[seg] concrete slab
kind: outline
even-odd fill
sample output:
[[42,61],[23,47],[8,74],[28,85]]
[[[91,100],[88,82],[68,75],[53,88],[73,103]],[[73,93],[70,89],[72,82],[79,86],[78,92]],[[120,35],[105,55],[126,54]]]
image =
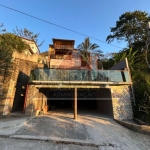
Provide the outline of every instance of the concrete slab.
[[[23,117],[21,118],[4,118],[0,119],[0,131],[2,129],[6,129],[15,127],[20,125],[24,125],[30,118],[31,117]],[[32,120],[32,117],[31,118]]]
[[87,133],[85,129],[84,124],[82,124],[73,120],[74,119],[67,118],[60,116],[51,116],[46,115],[42,116],[38,116],[33,119],[29,121],[27,125],[20,128],[15,134],[18,135],[28,135],[45,136],[58,137],[62,138],[75,139],[82,140],[86,140],[88,136],[87,137]]
[[[21,139],[0,138],[0,149],[3,150],[99,150],[99,148],[98,147],[82,145],[67,144],[51,142],[43,141],[32,140],[32,143],[31,140]],[[104,147],[107,148],[107,146]]]
[[[93,148],[94,147],[94,143],[100,149],[118,149],[129,150],[127,149],[136,150],[149,150],[150,144],[150,136],[134,132],[120,125],[111,118],[104,115],[99,114],[95,112],[91,113],[85,112],[78,112],[78,119],[76,122],[73,118],[73,112],[63,112],[55,111],[57,112],[50,113],[46,115],[38,116],[32,119],[26,124],[20,127],[12,129],[5,130],[4,135],[9,135],[9,138],[16,139],[29,140],[52,141],[59,142],[63,144],[68,144],[67,143],[75,145],[80,145],[92,146],[90,145],[91,143]],[[1,130],[0,134],[2,134]]]

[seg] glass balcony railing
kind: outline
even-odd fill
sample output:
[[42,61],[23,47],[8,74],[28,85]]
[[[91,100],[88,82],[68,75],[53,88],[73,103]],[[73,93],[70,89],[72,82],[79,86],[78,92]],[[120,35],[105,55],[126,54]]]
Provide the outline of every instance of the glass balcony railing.
[[36,69],[31,71],[30,80],[31,83],[33,80],[40,81],[93,81],[110,82],[130,82],[130,78],[129,73],[128,71],[114,70],[77,70],[59,69]]

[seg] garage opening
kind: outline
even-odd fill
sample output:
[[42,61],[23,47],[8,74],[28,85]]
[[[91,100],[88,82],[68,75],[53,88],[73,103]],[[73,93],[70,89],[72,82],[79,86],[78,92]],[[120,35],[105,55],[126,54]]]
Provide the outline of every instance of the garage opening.
[[97,110],[97,106],[96,95],[96,89],[86,89],[80,88],[82,89],[78,89],[77,94],[77,101],[78,99],[77,104],[77,106],[79,111],[91,111],[95,110],[93,111]]
[[[91,114],[95,113],[95,112],[99,114],[105,114],[109,116],[113,117],[113,111],[112,102],[111,93],[110,89],[104,88],[81,88],[77,88],[77,114],[82,114],[86,113]],[[75,88],[59,88],[61,89],[56,88],[47,88],[43,90],[47,97],[48,112],[52,111],[60,112],[58,111],[64,112],[62,111],[67,112],[67,111],[73,113],[74,111]]]
[[97,101],[97,110],[101,113],[108,115],[111,117],[113,117],[113,111],[112,102],[111,93],[110,89],[105,88],[101,88],[97,90],[97,95],[96,93]]
[[74,93],[74,89],[69,88],[65,89],[61,88],[62,89],[58,89],[54,88],[55,89],[47,89],[47,103],[49,106],[49,111],[53,110],[64,109],[73,110]]

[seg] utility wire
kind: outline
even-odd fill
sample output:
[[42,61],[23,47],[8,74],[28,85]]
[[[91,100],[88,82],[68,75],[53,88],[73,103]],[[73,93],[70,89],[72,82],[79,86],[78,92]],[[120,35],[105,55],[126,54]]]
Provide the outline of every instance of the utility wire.
[[23,12],[10,7],[0,4],[0,6],[8,9],[22,14],[30,17],[41,21],[47,23],[58,27],[64,29],[75,33],[83,36],[88,37],[90,38],[98,41],[112,46],[120,49],[122,49],[124,48],[111,44],[101,40],[87,35],[76,31],[62,26],[56,24],[42,19],[31,15]]

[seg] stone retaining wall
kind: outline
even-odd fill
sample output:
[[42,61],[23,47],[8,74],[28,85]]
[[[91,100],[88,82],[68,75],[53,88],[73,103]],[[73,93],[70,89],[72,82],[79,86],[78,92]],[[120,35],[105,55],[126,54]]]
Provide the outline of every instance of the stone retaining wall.
[[133,118],[133,114],[132,105],[133,97],[131,91],[131,86],[129,85],[120,85],[118,86],[111,86],[111,90],[112,100],[113,107],[114,119],[121,120],[132,120]]
[[12,110],[14,111],[18,111],[18,110],[22,111],[23,110],[22,106],[23,107],[25,93],[25,89],[28,82],[29,81],[30,71],[38,67],[38,63],[36,62],[29,61],[17,58],[13,60],[15,61],[14,62],[13,67],[10,71],[10,74],[7,76],[3,77],[1,76],[0,97],[0,115],[5,115],[9,114]]

